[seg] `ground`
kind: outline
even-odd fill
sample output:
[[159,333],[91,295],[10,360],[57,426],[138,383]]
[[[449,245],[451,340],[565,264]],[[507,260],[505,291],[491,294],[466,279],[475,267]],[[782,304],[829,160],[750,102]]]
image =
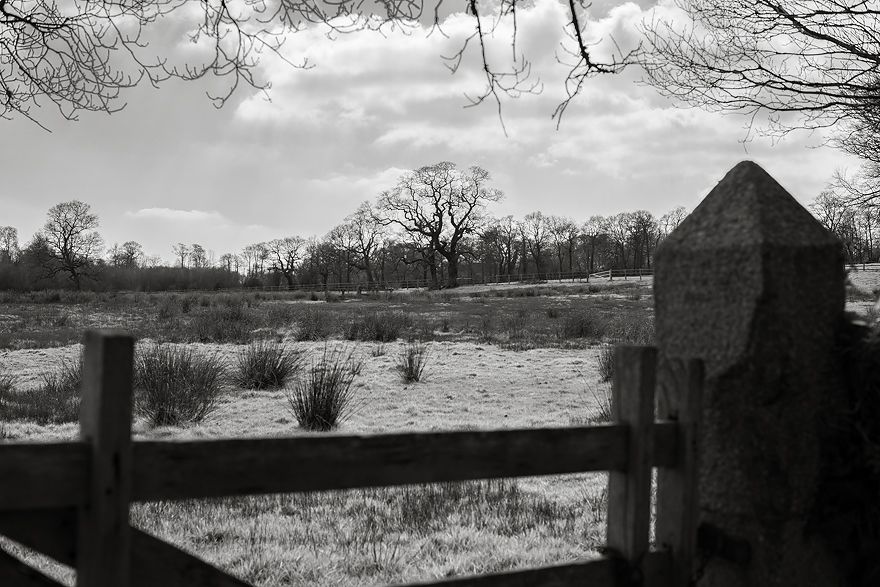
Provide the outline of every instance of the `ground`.
[[[244,307],[231,325],[242,330],[245,341],[256,332],[279,339],[285,347],[315,358],[328,345],[342,345],[364,361],[355,383],[356,405],[351,417],[340,425],[335,434],[441,430],[552,427],[594,422],[608,390],[599,373],[599,357],[612,342],[650,342],[652,303],[650,280],[620,284],[539,284],[494,290],[475,288],[436,293],[418,292],[374,298],[312,300],[275,297],[229,301],[220,294],[185,297],[152,296],[47,300],[7,300],[0,322],[0,374],[12,374],[21,388],[38,387],[45,373],[77,357],[81,349],[68,338],[83,327],[118,325],[140,334],[140,346],[170,340],[233,364],[244,342],[192,342],[220,336],[199,320],[226,320],[227,309]],[[604,538],[604,475],[593,474],[399,488],[134,505],[132,523],[191,551],[257,585],[370,584],[419,580],[537,565],[593,555]],[[136,438],[190,438],[304,435],[289,408],[286,390],[256,391],[231,387],[222,397],[218,410],[202,423],[183,427],[153,427],[141,416],[133,425]],[[39,441],[77,438],[77,423],[39,425],[28,421],[0,421],[0,433],[9,441]],[[403,383],[396,365],[407,336],[429,341],[428,367],[423,382]],[[867,314],[880,284],[880,271],[851,272],[847,309]],[[400,333],[390,342],[349,341],[344,334],[374,314],[382,321],[399,321]],[[73,573],[6,542],[0,544],[70,584]],[[311,330],[329,335],[329,340],[303,340]]]

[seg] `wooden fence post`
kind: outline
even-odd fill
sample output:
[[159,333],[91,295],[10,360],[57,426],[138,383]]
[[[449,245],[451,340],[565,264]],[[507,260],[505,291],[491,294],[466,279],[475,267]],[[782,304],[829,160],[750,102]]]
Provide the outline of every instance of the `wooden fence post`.
[[79,508],[76,562],[77,572],[77,587],[128,587],[130,583],[131,539],[129,524],[129,508],[132,473],[131,440],[133,337],[114,331],[88,331],[85,335],[82,396],[80,415],[80,437],[90,448],[91,466],[88,482],[87,501]]
[[626,470],[609,472],[607,528],[607,543],[609,548],[633,564],[641,560],[649,549],[650,513],[650,500],[652,473],[656,348],[619,346],[615,350],[615,374],[613,386],[612,412],[615,422],[629,426]]
[[683,360],[662,357],[659,362],[657,378],[657,415],[659,420],[676,421],[678,425],[677,461],[674,467],[658,467],[656,518],[656,545],[667,550],[672,554],[672,582],[670,587],[690,587],[693,574],[697,535],[697,522],[699,513],[697,490],[698,458],[698,436],[704,376],[702,361],[697,359]]

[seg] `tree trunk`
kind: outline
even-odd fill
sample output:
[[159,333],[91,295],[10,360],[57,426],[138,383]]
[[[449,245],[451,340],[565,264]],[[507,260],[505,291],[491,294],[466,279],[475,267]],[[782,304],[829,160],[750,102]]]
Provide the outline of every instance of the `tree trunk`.
[[458,287],[459,261],[458,255],[449,255],[447,258],[448,268],[446,286],[448,288],[454,288]]

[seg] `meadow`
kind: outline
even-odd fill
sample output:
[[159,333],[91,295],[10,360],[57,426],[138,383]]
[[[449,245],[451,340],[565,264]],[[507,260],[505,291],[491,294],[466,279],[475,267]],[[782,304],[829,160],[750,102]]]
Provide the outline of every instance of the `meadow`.
[[[10,441],[76,438],[75,401],[62,390],[74,388],[81,330],[109,326],[127,329],[137,336],[139,358],[160,348],[213,360],[216,394],[204,417],[179,421],[157,419],[144,392],[155,377],[144,358],[134,428],[137,438],[198,438],[568,426],[606,421],[609,389],[608,355],[614,343],[650,344],[653,339],[653,304],[650,280],[622,282],[543,284],[433,292],[416,291],[347,296],[302,293],[132,294],[75,294],[60,292],[6,296],[0,315],[0,438]],[[589,474],[299,494],[137,504],[132,507],[132,523],[258,585],[361,585],[395,583],[511,569],[592,556],[604,541],[605,475]],[[306,431],[291,405],[317,364],[328,356],[350,376],[349,414],[328,432]],[[284,378],[262,387],[242,375],[249,349],[279,349],[292,361]],[[72,585],[73,572],[4,540],[0,545]],[[866,312],[874,293],[853,285],[848,301]],[[30,405],[60,395],[60,409],[49,411]],[[408,360],[424,367],[417,381],[406,377]]]

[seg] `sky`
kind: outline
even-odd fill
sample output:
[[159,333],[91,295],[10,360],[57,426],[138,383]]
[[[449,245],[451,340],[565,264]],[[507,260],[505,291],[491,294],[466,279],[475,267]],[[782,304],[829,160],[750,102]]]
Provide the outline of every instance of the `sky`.
[[[159,89],[141,86],[125,94],[126,108],[114,114],[86,113],[72,123],[48,112],[39,116],[51,133],[23,119],[0,122],[0,225],[16,226],[22,246],[40,229],[51,205],[75,199],[88,203],[100,218],[100,231],[108,247],[131,239],[140,242],[147,253],[171,261],[175,242],[198,243],[218,256],[252,243],[293,235],[322,236],[361,203],[390,188],[405,171],[440,161],[485,167],[506,197],[490,209],[491,214],[521,216],[535,210],[583,221],[592,216],[647,208],[658,216],[679,205],[692,209],[730,168],[745,158],[758,162],[805,206],[820,193],[837,169],[854,171],[858,162],[824,145],[822,133],[796,132],[775,141],[748,130],[746,117],[714,113],[673,103],[642,82],[638,69],[590,79],[558,127],[550,117],[563,95],[564,68],[557,63],[565,12],[558,0],[538,0],[518,13],[518,49],[531,61],[533,75],[542,82],[543,92],[502,101],[503,127],[493,102],[469,108],[466,95],[479,92],[483,84],[475,53],[469,53],[459,71],[452,76],[441,56],[453,53],[474,22],[454,13],[442,23],[448,37],[424,29],[343,35],[331,41],[322,30],[311,28],[289,37],[283,54],[295,62],[307,57],[313,68],[298,69],[266,56],[257,74],[273,84],[268,94],[241,87],[221,110],[212,106],[203,83],[167,83]],[[623,48],[636,45],[640,23],[656,14],[670,14],[669,0],[632,2],[602,1],[593,3],[587,28],[597,57],[608,56],[612,39]],[[495,56],[512,52],[503,27],[489,51]],[[171,46],[177,56],[199,52],[180,35]]]

